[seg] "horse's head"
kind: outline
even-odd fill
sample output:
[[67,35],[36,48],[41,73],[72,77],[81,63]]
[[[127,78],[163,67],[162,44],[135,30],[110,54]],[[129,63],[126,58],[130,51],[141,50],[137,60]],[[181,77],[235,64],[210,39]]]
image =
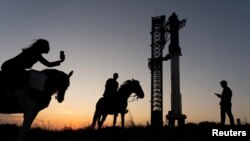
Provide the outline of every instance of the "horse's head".
[[57,90],[57,94],[56,98],[59,103],[63,102],[65,93],[70,84],[70,80],[69,82],[71,75],[72,77],[73,72],[72,70],[69,74],[65,74],[64,77],[60,78],[60,81],[57,83],[59,84]]
[[65,93],[70,84],[70,77],[72,76],[73,72],[72,70],[69,74],[67,74],[61,71],[54,69],[46,69],[42,71],[47,75],[47,77],[48,79],[46,83],[46,90],[50,96],[56,93],[56,98],[59,103],[63,102]]
[[135,93],[137,98],[135,99],[140,98],[144,98],[144,93],[140,85],[139,81],[132,79],[131,84],[131,89],[132,93]]

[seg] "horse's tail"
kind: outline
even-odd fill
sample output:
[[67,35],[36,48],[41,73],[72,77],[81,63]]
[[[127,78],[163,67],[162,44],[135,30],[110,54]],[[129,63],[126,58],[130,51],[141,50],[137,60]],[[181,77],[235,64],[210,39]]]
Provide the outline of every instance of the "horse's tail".
[[93,118],[91,126],[91,129],[94,129],[96,124],[97,121],[98,123],[98,128],[100,128],[102,114],[103,112],[103,108],[102,110],[103,106],[103,99],[104,101],[103,97],[101,98],[100,98],[96,104],[96,108]]
[[97,121],[98,119],[98,124],[100,120],[99,115],[97,111],[97,109],[94,114],[91,126],[91,129],[94,129]]

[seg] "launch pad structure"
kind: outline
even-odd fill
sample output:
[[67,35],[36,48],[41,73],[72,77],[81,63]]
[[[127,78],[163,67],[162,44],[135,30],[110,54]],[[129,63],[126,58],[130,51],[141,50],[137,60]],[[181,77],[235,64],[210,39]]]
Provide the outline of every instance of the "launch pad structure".
[[[177,121],[179,127],[185,124],[186,115],[182,114],[182,106],[180,88],[180,77],[179,56],[182,55],[180,46],[179,45],[179,30],[185,26],[186,21],[185,19],[180,21],[175,13],[174,13],[169,17],[167,22],[164,20],[166,19],[164,15],[155,17],[152,17],[151,45],[151,57],[148,62],[149,68],[151,71],[151,126],[158,128],[163,126],[163,61],[170,60],[171,72],[171,109],[166,116],[168,123],[169,127],[175,127],[175,121]],[[163,50],[168,40],[170,40],[169,47],[169,53],[163,57]],[[170,39],[168,39],[168,35],[170,35]]]

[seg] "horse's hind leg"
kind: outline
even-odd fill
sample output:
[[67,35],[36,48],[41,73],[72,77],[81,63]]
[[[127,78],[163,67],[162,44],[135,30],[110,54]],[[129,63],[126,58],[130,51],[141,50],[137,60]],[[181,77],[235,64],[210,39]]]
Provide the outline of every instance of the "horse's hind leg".
[[102,126],[105,120],[106,120],[107,114],[102,114],[104,115],[99,116],[98,125],[99,130]]

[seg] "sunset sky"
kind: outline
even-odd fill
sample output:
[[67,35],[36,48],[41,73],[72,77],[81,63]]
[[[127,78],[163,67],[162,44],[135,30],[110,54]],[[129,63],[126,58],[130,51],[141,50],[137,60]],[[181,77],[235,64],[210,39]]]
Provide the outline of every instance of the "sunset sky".
[[[103,93],[106,80],[112,76],[114,72],[119,73],[118,81],[120,85],[125,81],[133,78],[139,80],[145,94],[145,98],[130,102],[128,108],[130,112],[126,116],[126,120],[133,118],[136,125],[146,125],[146,121],[150,122],[150,103],[151,77],[147,59],[151,57],[151,17],[165,15],[167,19],[174,11],[180,20],[187,18],[186,26],[180,30],[180,44],[183,54],[180,58],[180,74],[183,114],[187,115],[186,122],[220,121],[219,100],[214,94],[223,92],[219,82],[226,79],[233,92],[232,104],[233,103],[232,111],[235,119],[240,118],[243,123],[250,121],[250,85],[250,54],[250,15],[250,0],[0,0],[0,64],[20,53],[23,48],[27,47],[40,37],[50,41],[51,51],[43,56],[50,61],[55,61],[59,59],[59,51],[64,50],[66,57],[65,62],[56,68],[67,73],[74,69],[74,73],[71,79],[71,84],[66,93],[64,102],[60,104],[53,97],[49,106],[38,114],[33,124],[53,128],[62,128],[66,126],[85,127],[90,124],[95,110],[96,103]],[[165,116],[170,109],[170,61],[163,63],[164,67],[163,73],[164,81],[163,112],[165,125]],[[5,115],[0,113],[0,123],[20,123],[22,116],[18,114]],[[43,65],[38,63],[32,67],[38,70],[45,69]],[[168,53],[168,42],[164,50],[164,55]],[[108,116],[106,125],[110,125],[111,116]]]

